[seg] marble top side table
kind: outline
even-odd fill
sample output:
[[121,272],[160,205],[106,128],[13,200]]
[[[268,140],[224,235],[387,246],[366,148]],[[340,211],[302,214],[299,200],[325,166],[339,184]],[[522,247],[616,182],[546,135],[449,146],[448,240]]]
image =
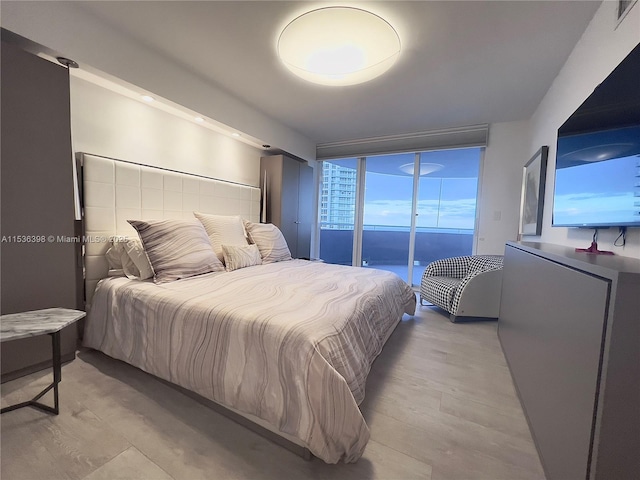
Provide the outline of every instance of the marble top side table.
[[[31,400],[6,407],[1,409],[0,413],[3,413],[29,406],[57,415],[59,413],[58,386],[61,380],[61,358],[60,331],[65,327],[85,317],[86,313],[82,311],[60,308],[51,308],[49,309],[39,310],[0,316],[0,342],[4,342],[18,339],[47,334],[51,335],[52,339],[53,382]],[[37,401],[52,389],[54,390],[54,408]]]

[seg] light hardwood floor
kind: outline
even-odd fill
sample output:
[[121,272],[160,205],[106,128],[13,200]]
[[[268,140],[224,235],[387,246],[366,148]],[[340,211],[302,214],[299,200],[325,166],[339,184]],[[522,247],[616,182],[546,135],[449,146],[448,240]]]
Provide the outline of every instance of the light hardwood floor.
[[[368,379],[366,398],[361,407],[371,431],[371,439],[362,458],[355,464],[328,465],[317,459],[307,461],[278,446],[137,369],[93,351],[81,350],[75,360],[63,366],[60,388],[61,414],[55,417],[27,407],[1,416],[1,475],[3,480],[71,479],[78,480],[155,479],[353,479],[514,480],[545,479],[498,340],[496,322],[453,324],[433,307],[418,307],[415,317],[402,320],[374,365]],[[41,372],[2,385],[2,406],[29,398],[50,381],[50,372]]]

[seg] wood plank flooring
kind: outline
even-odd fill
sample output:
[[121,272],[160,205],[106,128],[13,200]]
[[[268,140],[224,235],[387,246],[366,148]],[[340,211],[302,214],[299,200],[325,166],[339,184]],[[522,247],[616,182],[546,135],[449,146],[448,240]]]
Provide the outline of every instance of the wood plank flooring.
[[[259,436],[141,371],[94,351],[81,350],[75,360],[63,366],[60,388],[61,414],[54,417],[28,407],[1,415],[1,476],[3,480],[71,479],[82,480],[149,479],[153,480],[240,479],[329,479],[536,480],[545,478],[498,341],[496,322],[453,324],[434,307],[419,306],[414,318],[404,317],[374,365],[368,379],[366,398],[361,408],[373,435],[362,458],[355,464],[328,465],[317,459],[307,461]],[[51,380],[47,370],[2,385],[2,407],[31,397]]]

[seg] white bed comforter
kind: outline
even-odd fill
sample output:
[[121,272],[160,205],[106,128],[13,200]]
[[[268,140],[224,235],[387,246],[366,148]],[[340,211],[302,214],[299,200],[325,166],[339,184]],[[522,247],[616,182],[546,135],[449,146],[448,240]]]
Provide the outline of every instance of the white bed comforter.
[[86,324],[84,344],[219,403],[263,419],[276,430],[297,438],[315,455],[329,463],[356,461],[362,454],[371,434],[358,407],[364,396],[365,381],[373,361],[381,351],[384,343],[404,313],[413,314],[415,310],[415,295],[409,286],[394,274],[379,270],[338,266],[300,260],[295,260],[225,272],[209,274],[160,285],[118,277],[104,279],[98,284]]

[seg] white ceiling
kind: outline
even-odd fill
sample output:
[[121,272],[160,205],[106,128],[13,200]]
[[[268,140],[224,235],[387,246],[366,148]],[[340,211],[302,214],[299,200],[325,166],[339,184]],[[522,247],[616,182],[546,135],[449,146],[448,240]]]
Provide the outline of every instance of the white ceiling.
[[331,4],[312,1],[99,2],[82,2],[81,8],[131,39],[138,41],[175,64],[288,126],[316,143],[321,143],[476,124],[523,120],[531,116],[599,6],[601,1],[410,1],[340,2],[339,5],[356,5],[383,16],[397,29],[403,44],[403,51],[396,65],[384,75],[365,84],[345,87],[328,87],[307,83],[291,74],[279,63],[275,49],[278,34],[289,21],[306,11]]

